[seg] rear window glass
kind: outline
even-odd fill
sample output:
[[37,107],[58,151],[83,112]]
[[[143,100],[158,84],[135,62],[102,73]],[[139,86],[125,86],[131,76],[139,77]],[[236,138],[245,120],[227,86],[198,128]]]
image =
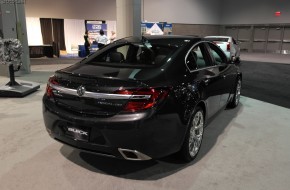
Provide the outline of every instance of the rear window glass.
[[224,42],[228,42],[229,38],[205,38],[206,40],[211,41],[217,41]]
[[152,44],[148,43],[128,43],[120,45],[113,47],[97,56],[89,64],[110,64],[117,65],[144,66],[149,66],[160,65],[166,61],[166,58],[173,54],[176,51],[177,47],[163,44]]

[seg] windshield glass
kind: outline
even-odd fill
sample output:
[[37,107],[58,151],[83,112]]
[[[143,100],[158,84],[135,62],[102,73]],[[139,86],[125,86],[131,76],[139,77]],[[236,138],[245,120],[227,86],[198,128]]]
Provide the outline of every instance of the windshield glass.
[[149,66],[160,65],[177,50],[177,46],[171,46],[170,44],[158,43],[151,43],[146,41],[144,42],[133,42],[129,43],[129,42],[117,45],[103,52],[90,61],[88,64],[103,64],[125,66],[125,65],[134,66]]

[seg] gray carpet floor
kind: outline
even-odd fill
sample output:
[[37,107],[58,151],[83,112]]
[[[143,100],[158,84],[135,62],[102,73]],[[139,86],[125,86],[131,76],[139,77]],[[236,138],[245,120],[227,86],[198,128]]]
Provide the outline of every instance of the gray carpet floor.
[[290,108],[290,64],[266,63],[261,62],[257,62],[243,61],[240,67],[243,74],[243,80],[242,95],[248,97],[252,98],[273,104],[288,108]]

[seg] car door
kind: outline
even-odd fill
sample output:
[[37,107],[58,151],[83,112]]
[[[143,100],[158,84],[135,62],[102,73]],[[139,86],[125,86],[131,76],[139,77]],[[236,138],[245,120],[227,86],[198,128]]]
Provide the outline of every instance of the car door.
[[228,100],[230,94],[234,84],[235,84],[235,74],[234,70],[233,65],[229,64],[225,55],[217,46],[211,43],[207,43],[211,58],[216,66],[217,70],[216,69],[219,80],[220,79],[217,84],[219,88],[219,94],[221,95],[220,104],[220,108],[222,108],[227,104]]
[[192,81],[201,89],[201,98],[206,102],[207,108],[207,116],[210,117],[218,111],[220,107],[220,95],[219,88],[218,84],[220,79],[218,73],[218,69],[214,65],[209,53],[205,42],[200,42],[202,43],[195,44],[190,50],[187,54],[186,61],[186,65],[191,74]]

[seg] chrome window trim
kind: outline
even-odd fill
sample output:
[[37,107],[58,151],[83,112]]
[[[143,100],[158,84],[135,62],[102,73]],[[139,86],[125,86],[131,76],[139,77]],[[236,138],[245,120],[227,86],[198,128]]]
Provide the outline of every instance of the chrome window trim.
[[190,73],[192,73],[207,69],[215,68],[220,66],[224,64],[216,65],[218,64],[214,64],[214,65],[202,68],[193,70],[190,70],[186,63],[187,58],[190,53],[194,47],[201,43],[210,43],[214,44],[214,43],[207,41],[201,41],[199,42],[198,42],[193,45],[192,46],[187,53],[185,57],[185,63],[186,67]]
[[206,67],[199,69],[197,69],[195,70],[189,72],[192,73],[203,70],[208,69],[210,69],[218,67],[217,65],[214,66]]
[[72,89],[49,83],[49,86],[54,89],[58,91],[59,94],[66,94],[81,97],[99,99],[133,99],[137,100],[144,99],[148,99],[152,96],[150,95],[134,95],[118,94],[100,93],[87,91],[81,96],[79,96],[76,89]]

